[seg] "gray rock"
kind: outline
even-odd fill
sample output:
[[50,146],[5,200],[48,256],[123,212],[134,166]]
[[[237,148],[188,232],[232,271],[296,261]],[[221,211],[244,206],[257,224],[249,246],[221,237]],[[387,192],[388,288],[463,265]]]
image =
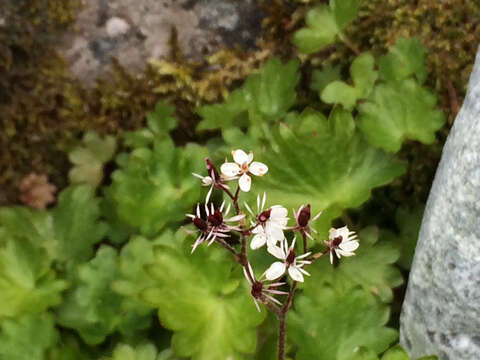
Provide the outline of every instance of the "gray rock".
[[428,200],[416,250],[401,318],[401,343],[414,358],[425,355],[434,354],[441,360],[480,360],[480,48],[469,84],[467,95],[445,145],[442,156]]
[[107,34],[111,37],[114,37],[126,34],[130,29],[130,24],[129,26],[128,22],[121,18],[117,17],[111,17],[111,18],[107,20],[106,25],[105,24]]
[[107,74],[111,67],[111,58],[114,57],[131,72],[141,72],[150,58],[163,58],[168,56],[170,48],[168,44],[173,26],[177,30],[178,40],[187,58],[198,60],[224,46],[239,44],[246,48],[255,47],[255,41],[261,30],[261,23],[264,16],[256,0],[84,0],[84,9],[78,16],[74,30],[65,33],[57,47],[70,65],[71,72],[86,85],[93,84],[94,80]]

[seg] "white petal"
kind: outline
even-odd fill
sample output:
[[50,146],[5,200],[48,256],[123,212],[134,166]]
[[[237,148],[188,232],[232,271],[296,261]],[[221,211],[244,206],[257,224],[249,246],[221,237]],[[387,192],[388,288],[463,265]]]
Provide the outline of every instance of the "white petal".
[[249,159],[248,155],[242,150],[238,149],[240,150],[236,150],[232,151],[232,155],[235,162],[236,163],[241,166],[242,165],[245,163],[248,163],[248,159]]
[[243,267],[243,271],[246,278],[249,284],[252,285],[252,283],[245,267]]
[[282,206],[280,205],[275,205],[271,207],[272,211],[270,213],[270,219],[274,220],[276,222],[285,222],[285,226],[286,225],[288,220],[287,216],[288,214],[288,210]]
[[288,270],[288,272],[291,278],[296,281],[300,282],[304,282],[304,278],[302,273],[295,267],[294,266],[290,266]]
[[247,161],[249,165],[251,163],[254,157],[253,153],[251,150],[248,155],[248,161]]
[[245,216],[245,214],[239,214],[241,215],[236,215],[230,218],[224,219],[224,222],[236,222],[244,218]]
[[255,216],[255,215],[249,206],[245,201],[244,204],[248,212],[253,216]]
[[264,164],[260,162],[252,162],[249,166],[249,171],[253,174],[257,176],[261,176],[265,175],[268,171],[268,167]]
[[213,190],[213,186],[211,186],[207,194],[205,201],[207,203],[209,202],[210,198],[211,195]]
[[284,274],[286,269],[285,263],[281,262],[275,262],[266,270],[265,275],[268,281],[269,280],[274,280],[278,278]]
[[359,246],[359,242],[357,240],[353,240],[353,241],[342,242],[339,246],[340,249],[347,252],[352,252],[356,250]]
[[269,221],[266,224],[265,232],[269,235],[268,236],[272,238],[275,242],[278,241],[283,240],[284,236],[283,230],[278,226],[276,224]]
[[336,229],[331,229],[329,235],[329,239],[332,240],[340,236],[341,236],[343,240],[347,240],[349,236],[349,231],[347,226],[344,226],[344,227]]
[[260,312],[261,312],[259,305],[256,299],[254,298],[253,300],[256,307],[259,313]]
[[[255,234],[265,234],[265,232],[262,226],[261,225],[257,225],[256,227],[252,229],[252,233]],[[253,224],[254,226],[254,223]]]
[[276,239],[266,234],[267,238],[267,245],[273,247],[278,247],[277,243],[281,241],[284,239]]
[[356,255],[352,252],[344,251],[340,249],[337,249],[336,252],[342,256],[347,257],[353,256]]
[[249,175],[245,174],[244,174],[240,177],[239,182],[239,186],[242,191],[246,192],[250,191],[251,185],[251,179]]
[[239,165],[235,163],[232,163],[228,162],[222,164],[220,169],[221,169],[222,174],[223,174],[228,177],[233,177],[239,174],[240,170],[241,170]]
[[330,261],[332,265],[333,263],[333,251],[330,251]]
[[252,250],[255,250],[265,245],[266,241],[267,238],[266,238],[265,234],[256,234],[252,239],[250,246]]
[[284,253],[280,247],[275,245],[270,245],[272,244],[267,243],[267,251],[272,255],[279,259],[280,259],[284,260],[285,258]]

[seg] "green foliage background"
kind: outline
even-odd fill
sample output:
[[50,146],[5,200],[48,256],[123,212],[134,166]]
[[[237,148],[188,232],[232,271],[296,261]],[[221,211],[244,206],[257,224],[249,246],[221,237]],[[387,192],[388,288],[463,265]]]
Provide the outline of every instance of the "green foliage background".
[[[117,67],[117,84],[100,84],[88,93],[72,82],[60,80],[66,70],[59,57],[47,65],[60,71],[49,78],[55,85],[43,104],[30,104],[32,127],[45,123],[41,112],[34,109],[54,108],[58,116],[69,115],[68,135],[56,143],[54,153],[61,152],[64,164],[56,167],[60,191],[56,206],[43,211],[14,206],[0,208],[0,359],[51,359],[174,360],[275,359],[276,322],[263,310],[257,313],[240,269],[220,247],[200,248],[191,256],[192,238],[181,229],[187,214],[206,193],[192,172],[205,174],[204,159],[207,155],[220,164],[233,147],[255,151],[255,158],[269,165],[269,173],[261,179],[255,178],[249,200],[267,190],[269,203],[279,203],[291,209],[309,201],[314,212],[324,211],[313,227],[320,232],[313,247],[320,248],[332,224],[345,224],[360,233],[361,245],[356,256],[333,268],[327,261],[315,263],[289,314],[289,354],[296,359],[408,360],[408,355],[398,347],[397,314],[400,300],[394,290],[401,286],[410,267],[428,185],[441,145],[436,136],[446,124],[445,99],[440,95],[451,79],[439,75],[434,50],[443,39],[390,36],[387,42],[379,32],[366,47],[362,23],[376,12],[376,0],[361,2],[354,0],[345,8],[345,2],[332,0],[329,4],[296,4],[281,8],[270,5],[263,53],[240,54],[233,51],[222,54],[234,65],[228,84],[203,86],[225,76],[223,72],[192,78],[192,66],[179,60],[174,70],[188,80],[173,90],[158,73],[167,63],[153,60],[144,76],[136,80]],[[14,105],[3,107],[5,144],[27,144],[18,124],[26,121]],[[93,128],[103,133],[116,131],[119,124],[109,121],[117,116],[129,118],[118,139],[87,133],[81,143],[72,141],[77,133]],[[99,94],[107,95],[105,103],[96,105],[92,123],[85,123],[84,101],[92,105]],[[48,24],[49,32],[73,20],[77,2],[68,2],[62,22]],[[16,65],[7,59],[0,63],[0,79],[5,83]],[[129,88],[129,105],[117,100],[116,86]],[[252,253],[255,270],[265,268],[270,260]],[[397,29],[404,29],[406,9],[395,12]],[[19,178],[13,167],[2,175],[6,184]],[[420,19],[430,9],[421,1],[413,12]],[[53,99],[59,88],[65,94],[65,109]],[[66,148],[72,164],[69,186],[66,182]],[[195,128],[195,135],[179,137],[178,133]],[[241,85],[232,90],[228,86],[240,78]],[[476,7],[466,0],[463,12]],[[37,87],[45,83],[43,78],[34,80]],[[465,51],[461,64],[471,60]],[[354,57],[355,47],[366,50]],[[22,151],[10,146],[9,155]],[[41,155],[42,163],[53,154]],[[393,1],[378,7],[389,9]],[[292,19],[285,27],[284,16]]]

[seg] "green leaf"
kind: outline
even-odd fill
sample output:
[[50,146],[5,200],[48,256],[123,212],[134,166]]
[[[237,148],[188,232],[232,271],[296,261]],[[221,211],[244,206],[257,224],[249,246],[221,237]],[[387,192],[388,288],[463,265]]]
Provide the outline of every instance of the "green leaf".
[[330,83],[337,80],[341,80],[341,70],[340,66],[332,66],[331,64],[327,64],[320,69],[322,70],[314,70],[312,74],[312,80],[311,89],[321,94],[325,87]]
[[354,20],[359,9],[362,3],[362,0],[331,0],[330,5],[335,15],[335,19],[338,27],[342,30],[352,21]]
[[334,42],[337,36],[341,35],[341,31],[354,19],[361,4],[361,0],[331,0],[329,6],[324,5],[320,5],[312,9],[307,13],[305,21],[307,26],[297,31],[292,38],[292,42],[304,53],[312,53],[317,51]]
[[367,53],[364,53],[356,58],[352,64],[350,70],[350,72],[354,85],[352,86],[340,81],[334,81],[327,85],[321,93],[321,97],[324,102],[332,104],[339,103],[348,109],[352,108],[356,103],[358,99],[366,98],[370,93],[377,78],[377,73],[374,69],[374,59],[372,55]]
[[255,328],[264,320],[265,312],[260,313],[256,310],[248,290],[242,286],[231,287],[231,283],[245,283],[239,271],[232,272],[233,261],[230,254],[215,244],[209,247],[201,246],[191,255],[191,245],[195,239],[190,237],[182,246],[183,233],[177,233],[176,239],[172,239],[173,245],[159,245],[154,252],[155,262],[147,268],[156,283],[154,287],[145,290],[142,295],[144,300],[158,308],[158,315],[163,326],[174,331],[172,347],[178,356],[190,357],[194,360],[244,359],[243,354],[254,353],[257,339]]
[[310,10],[307,14],[305,19],[307,27],[298,30],[293,36],[292,41],[294,45],[298,47],[301,52],[306,53],[313,53],[320,50],[326,46],[332,44],[340,30],[337,24],[334,13],[331,8],[325,5],[320,5]]
[[406,351],[398,345],[390,349],[383,355],[381,359],[384,360],[410,360],[410,357]]
[[385,327],[389,317],[389,310],[387,306],[382,304],[370,293],[360,288],[346,288],[338,283],[334,283],[330,286],[320,284],[322,280],[313,274],[305,283],[304,292],[296,297],[294,310],[290,311],[288,317],[289,335],[298,348],[296,360],[312,359],[333,360],[344,360],[351,359],[355,354],[355,350],[360,346],[365,346],[378,353],[386,350],[389,344],[397,338],[397,331]]
[[373,351],[363,346],[362,346],[355,349],[354,348],[354,352],[353,356],[348,358],[348,360],[378,360],[378,357],[375,351]]
[[[255,188],[258,193],[267,191],[270,204],[280,203],[288,208],[297,208],[302,204],[311,203],[313,213],[324,211],[314,227],[326,232],[330,226],[330,221],[339,215],[342,209],[359,206],[369,198],[372,189],[388,183],[404,172],[404,166],[394,161],[391,157],[367,144],[357,131],[352,131],[354,126],[352,117],[343,113],[331,117],[330,124],[321,113],[317,116],[318,130],[314,135],[301,136],[282,124],[274,137],[276,147],[265,151],[258,155],[258,160],[269,166],[269,172],[259,180],[255,179]],[[343,133],[334,129],[346,129]],[[336,125],[337,120],[341,125]]]
[[422,45],[418,39],[414,38],[410,39],[401,38],[397,40],[395,45],[389,48],[388,54],[382,57],[379,62],[380,69],[379,73],[381,78],[386,81],[401,81],[413,75],[415,75],[418,80],[421,84],[425,82],[427,76],[427,72],[425,66],[426,55],[427,53],[426,48]]
[[107,227],[104,223],[99,221],[100,210],[99,205],[99,199],[95,198],[94,190],[91,186],[85,185],[72,186],[64,190],[59,196],[57,207],[53,211],[53,218],[56,237],[59,243],[59,258],[65,262],[74,263],[82,262],[88,260],[93,254],[93,246],[101,240],[107,231]]
[[145,271],[145,267],[154,263],[154,253],[153,249],[156,244],[174,241],[174,234],[170,231],[165,231],[162,235],[153,241],[147,239],[139,236],[133,237],[122,249],[118,262],[119,274],[112,284],[112,289],[116,292],[124,296],[122,303],[122,308],[124,311],[133,310],[143,314],[148,314],[153,308],[141,300],[139,296],[142,291],[156,284]]
[[[381,360],[412,360],[408,354],[400,345],[396,345],[385,352],[381,358]],[[375,352],[371,350],[364,347],[359,348],[354,350],[356,354],[347,360],[378,360],[380,359]],[[427,356],[416,359],[419,360],[437,360],[437,356]]]
[[58,338],[57,330],[55,329],[53,317],[48,312],[36,315],[26,315],[16,319],[6,319],[1,323],[0,342],[0,359],[11,360],[43,360],[47,349],[55,345]]
[[[382,356],[381,360],[409,360],[411,359],[407,352],[399,345],[397,345],[390,349]],[[417,359],[415,360],[438,360],[437,356],[425,356]]]
[[110,194],[117,205],[118,217],[125,223],[131,226],[140,228],[141,232],[146,235],[154,235],[168,225],[177,224],[184,220],[185,215],[191,208],[191,204],[199,200],[202,189],[200,180],[192,176],[192,172],[204,173],[204,159],[207,153],[205,148],[194,144],[187,144],[184,148],[176,147],[168,138],[161,141],[155,141],[152,148],[140,148],[133,151],[128,158],[113,175],[113,181]]
[[74,165],[69,174],[69,179],[72,184],[81,184],[83,183],[90,184],[95,187],[99,185],[103,178],[103,164],[112,159],[116,149],[116,139],[112,136],[107,136],[103,139],[99,137],[99,135],[94,132],[87,132],[83,138],[83,146],[78,147],[69,153],[69,159]]
[[407,270],[411,267],[416,245],[423,216],[424,207],[423,205],[410,209],[406,206],[398,208],[395,219],[400,234],[396,234],[388,230],[383,231],[381,237],[386,240],[391,242],[396,245],[399,246],[401,253],[398,263],[401,267]]
[[82,344],[78,341],[76,336],[63,334],[54,348],[49,349],[46,359],[49,360],[91,360],[99,358],[98,349],[87,348]]
[[199,130],[207,130],[220,128],[222,129],[234,126],[244,126],[248,125],[248,114],[247,116],[248,106],[243,89],[239,89],[232,92],[224,102],[220,104],[206,105],[200,107],[197,111],[202,118],[197,128]]
[[203,119],[199,124],[198,129],[214,129],[219,128],[223,130],[234,128],[244,128],[249,125],[251,134],[258,138],[263,132],[262,124],[275,122],[280,118],[284,117],[289,109],[296,102],[296,93],[295,88],[299,81],[298,62],[293,60],[283,65],[278,59],[271,59],[260,73],[250,75],[242,88],[232,92],[223,104],[206,105],[198,109],[198,112]]
[[169,105],[163,101],[159,101],[153,111],[147,115],[147,128],[140,129],[135,131],[127,132],[124,135],[124,141],[126,145],[135,148],[140,148],[148,146],[153,142],[155,138],[160,140],[165,138],[169,138],[169,132],[177,126],[178,122],[174,116],[175,108]]
[[367,101],[359,106],[359,126],[370,143],[387,151],[396,152],[400,149],[403,140],[407,138],[420,141],[425,144],[432,144],[435,140],[435,132],[443,126],[445,119],[444,114],[439,110],[435,108],[436,102],[436,96],[426,89],[421,87],[414,79],[408,79],[395,83],[386,83],[377,85]]
[[55,274],[50,267],[51,260],[44,249],[39,248],[33,245],[25,238],[8,238],[0,247],[0,317],[8,316],[12,317],[32,312],[37,313],[42,311],[61,302],[61,292],[68,286],[65,281],[56,279]]
[[177,126],[177,121],[174,116],[175,108],[167,104],[163,101],[159,101],[156,105],[155,110],[147,115],[147,123],[148,127],[152,132],[158,136],[169,136],[169,131],[173,129]]
[[46,250],[50,259],[53,260],[58,258],[58,241],[56,240],[53,219],[52,215],[48,212],[43,210],[35,210],[24,207],[6,207],[0,209],[0,229],[5,232],[0,238],[0,243],[7,240],[8,238],[25,239],[36,246]]
[[117,329],[121,330],[125,333],[132,333],[137,330],[147,328],[150,324],[149,317],[129,309],[131,311],[122,311],[122,297],[111,289],[111,282],[118,277],[116,264],[117,258],[116,251],[112,248],[105,246],[99,249],[95,258],[89,262],[78,267],[78,277],[76,286],[67,294],[64,301],[58,311],[58,322],[63,326],[76,329],[87,344],[93,345],[103,342],[106,336],[112,333]]
[[296,102],[296,93],[295,88],[299,81],[300,77],[298,70],[299,65],[298,61],[292,60],[283,65],[278,59],[271,59],[265,66],[260,74],[254,74],[247,79],[243,88],[245,99],[249,107],[250,123],[254,125],[254,121],[256,115],[261,117],[265,121],[274,121],[284,116],[288,110]]
[[105,359],[106,360],[158,360],[157,355],[157,351],[154,345],[150,344],[146,344],[140,345],[135,348],[129,345],[125,344],[119,344],[114,349],[112,357]]
[[360,246],[353,257],[340,259],[340,266],[334,268],[326,258],[319,262],[311,270],[321,282],[336,283],[342,286],[351,287],[358,285],[362,286],[366,291],[378,296],[383,302],[391,302],[393,297],[392,288],[396,287],[402,284],[403,278],[400,272],[394,265],[400,255],[398,248],[387,242],[378,242],[378,229],[371,227],[363,230],[358,234],[360,242]]
[[344,138],[349,139],[354,135],[355,129],[355,124],[351,112],[345,110],[337,106],[331,112],[328,120],[329,128],[329,132],[336,138]]

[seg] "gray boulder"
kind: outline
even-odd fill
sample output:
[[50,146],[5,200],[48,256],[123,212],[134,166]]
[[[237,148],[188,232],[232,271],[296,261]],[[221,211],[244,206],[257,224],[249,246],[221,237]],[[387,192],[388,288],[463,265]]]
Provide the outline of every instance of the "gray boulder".
[[447,140],[428,200],[420,232],[401,318],[401,343],[414,359],[424,355],[435,354],[442,360],[480,360],[480,49],[470,80],[466,98]]

